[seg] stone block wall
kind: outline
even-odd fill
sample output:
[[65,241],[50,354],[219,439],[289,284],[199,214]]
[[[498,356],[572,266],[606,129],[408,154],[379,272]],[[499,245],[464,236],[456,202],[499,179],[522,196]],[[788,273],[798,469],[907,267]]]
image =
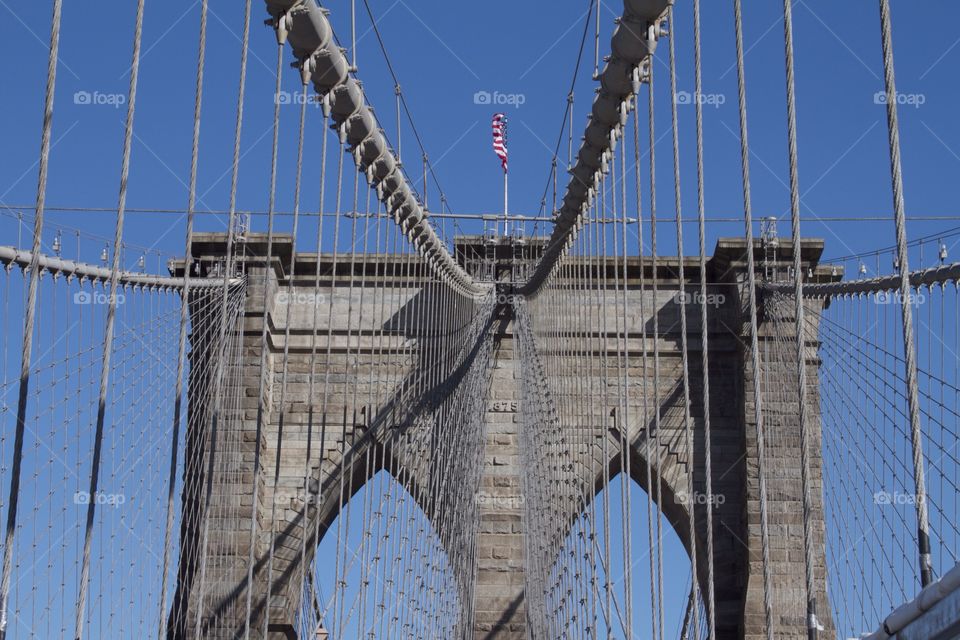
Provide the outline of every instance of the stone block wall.
[[[411,341],[430,309],[444,308],[450,302],[394,267],[389,256],[372,256],[324,281],[321,313],[315,313],[312,276],[317,256],[297,256],[294,274],[285,274],[281,258],[269,266],[251,250],[242,340],[230,379],[240,388],[237,404],[223,408],[219,433],[210,434],[209,406],[194,400],[189,409],[203,429],[187,434],[182,546],[171,638],[192,638],[196,618],[230,638],[245,620],[251,517],[256,517],[255,566],[252,594],[255,639],[269,606],[272,638],[281,638],[293,626],[300,603],[302,571],[313,564],[316,542],[339,513],[341,489],[346,500],[381,468],[404,469],[405,487],[416,497],[429,473],[432,449],[413,431],[404,456],[365,436],[371,420],[403,421],[405,409],[446,395],[458,381],[418,367],[442,343]],[[664,515],[688,548],[697,544],[700,582],[706,582],[706,504],[695,505],[696,540],[686,535],[691,511],[682,497],[692,467],[695,492],[705,493],[703,418],[709,413],[712,427],[713,493],[725,497],[713,510],[718,639],[765,637],[760,581],[757,463],[748,327],[744,313],[744,242],[722,240],[709,267],[711,290],[725,295],[702,328],[697,305],[677,303],[676,259],[661,261],[658,296],[640,288],[637,274],[649,264],[635,260],[628,265],[626,318],[608,324],[607,360],[591,358],[604,349],[601,334],[584,354],[564,354],[573,360],[565,369],[585,381],[583,388],[599,390],[624,375],[616,359],[614,326],[626,326],[628,352],[635,355],[623,363],[633,386],[627,410],[631,476],[646,489],[648,441],[662,482]],[[485,405],[485,445],[478,503],[476,566],[460,568],[461,575],[476,574],[472,637],[481,640],[531,638],[526,613],[524,499],[521,482],[518,339],[508,304],[501,304],[489,329],[494,335],[494,366]],[[772,333],[772,323],[761,324],[761,351],[766,364],[763,391],[768,443],[767,475],[778,638],[804,638],[802,528],[799,519],[799,428],[788,391],[795,390],[796,355],[790,356],[792,316]],[[605,467],[616,472],[627,467],[605,419],[596,418],[593,431],[569,436],[584,486],[598,488]],[[687,312],[694,449],[687,448],[682,408],[679,317]],[[811,441],[819,443],[816,344],[807,345]],[[819,447],[815,445],[812,458],[818,559],[824,558]],[[638,354],[654,352],[653,313],[659,326],[660,382],[655,391],[651,358],[645,373]],[[261,323],[268,322],[268,375],[263,395],[258,392]],[[341,452],[351,447],[371,462],[340,478]],[[195,260],[215,260],[223,239],[210,237],[196,243]],[[610,415],[600,396],[576,399],[593,417]],[[615,318],[623,312],[612,294],[596,310],[597,317]],[[710,369],[704,373],[700,361],[704,334],[708,336]],[[711,380],[711,406],[703,406],[701,391],[705,375]],[[812,243],[805,261],[815,269],[821,245]],[[570,330],[597,332],[595,327],[570,317]],[[283,260],[293,249],[289,239],[275,251]],[[263,269],[267,269],[268,307],[263,307]],[[281,298],[292,276],[297,297]],[[196,363],[195,378],[211,374],[205,363]],[[699,273],[688,267],[688,288],[694,287]],[[659,400],[659,430],[655,429],[653,398]],[[373,334],[385,327],[388,339],[374,341]],[[286,351],[287,388],[280,389]],[[199,558],[204,552],[208,560],[203,577]],[[648,317],[639,317],[640,296]],[[314,369],[311,351],[321,354]],[[586,357],[590,367],[577,370]]]

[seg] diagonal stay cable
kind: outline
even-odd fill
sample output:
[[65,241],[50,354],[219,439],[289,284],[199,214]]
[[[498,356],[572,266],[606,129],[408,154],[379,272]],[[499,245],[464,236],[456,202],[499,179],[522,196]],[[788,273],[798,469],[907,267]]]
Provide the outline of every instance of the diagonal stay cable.
[[[435,172],[433,164],[429,160],[423,141],[415,124],[411,111],[403,93],[399,90],[400,84],[398,77],[386,47],[375,18],[369,4],[368,0],[363,0],[365,9],[370,19],[372,28],[376,37],[395,86],[398,90],[397,96],[409,123],[422,155],[441,197],[441,204],[449,204],[445,193]],[[426,182],[424,182],[424,208],[426,205]]]
[[[572,124],[572,98],[576,84],[576,80],[581,66],[590,25],[591,17],[596,3],[592,0],[588,0],[589,7],[584,20],[584,27],[579,47],[578,54],[571,80],[570,88],[567,94],[567,107],[564,111],[564,115],[553,153],[554,163],[559,152],[568,123]],[[554,178],[556,169],[555,163],[548,176],[541,201],[539,214],[543,214],[547,194],[551,186],[555,182]]]

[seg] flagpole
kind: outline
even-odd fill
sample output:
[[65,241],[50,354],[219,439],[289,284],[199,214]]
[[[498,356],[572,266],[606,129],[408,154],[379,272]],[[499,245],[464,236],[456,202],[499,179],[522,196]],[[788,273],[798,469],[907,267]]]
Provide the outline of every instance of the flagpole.
[[507,154],[508,156],[506,134],[507,119],[504,113],[494,113],[492,124],[493,132],[493,149],[495,153],[500,160],[504,175],[504,238],[509,234],[508,213],[508,173]]
[[508,173],[505,169],[504,174],[504,236],[506,237],[508,233]]

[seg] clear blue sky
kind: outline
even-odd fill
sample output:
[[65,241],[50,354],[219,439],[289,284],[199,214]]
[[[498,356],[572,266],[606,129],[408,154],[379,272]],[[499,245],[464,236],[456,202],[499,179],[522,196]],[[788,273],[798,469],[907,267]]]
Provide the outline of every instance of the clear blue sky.
[[[385,41],[420,133],[454,212],[499,212],[502,200],[500,167],[491,149],[489,123],[494,107],[474,104],[477,91],[522,96],[503,108],[510,117],[511,211],[537,214],[560,126],[588,2],[441,2],[437,0],[371,0]],[[805,235],[825,237],[828,256],[843,256],[889,246],[893,241],[892,222],[816,223],[816,216],[892,216],[885,110],[874,98],[883,89],[878,12],[876,0],[795,0],[800,169]],[[56,101],[48,204],[66,207],[115,207],[118,191],[124,108],[115,104],[127,91],[135,2],[100,4],[65,2]],[[906,103],[901,109],[907,212],[911,215],[956,215],[954,190],[960,168],[960,124],[956,119],[959,5],[948,0],[909,1],[893,0],[898,85]],[[186,204],[200,3],[148,1],[128,207],[181,210]],[[51,3],[0,1],[0,63],[4,116],[0,121],[0,245],[17,243],[16,206],[34,203]],[[755,216],[786,216],[789,204],[781,10],[779,2],[748,2],[745,28]],[[742,215],[731,2],[704,1],[704,90],[716,104],[705,108],[707,217],[728,218]],[[213,2],[210,15],[200,167],[200,209],[227,209],[244,3]],[[254,0],[238,203],[241,210],[267,208],[275,46],[262,2]],[[659,212],[663,253],[674,253],[666,41],[656,61]],[[391,138],[395,140],[392,82],[364,12],[359,11],[359,75]],[[129,214],[125,241],[172,256],[182,254],[184,221],[178,214]],[[113,235],[113,214],[48,213],[47,248],[57,225],[82,228],[81,258],[97,262],[105,238]],[[283,107],[278,209],[292,208],[297,108]],[[696,214],[692,105],[680,105],[684,215]],[[680,1],[675,30],[681,91],[693,92],[691,2]],[[315,212],[318,196],[320,113],[310,109],[302,208]],[[576,84],[575,141],[579,138],[594,88],[591,38]],[[349,4],[329,3],[334,24],[343,44],[349,44]],[[600,53],[607,54],[613,19],[622,12],[619,3],[604,4]],[[960,227],[960,221],[910,223],[911,238]],[[742,223],[710,223],[708,248],[718,236],[742,235]],[[417,175],[412,130],[403,126],[404,156]],[[199,230],[223,230],[223,218],[201,216]],[[298,73],[285,67],[284,92],[299,90]],[[695,227],[687,227],[685,253],[695,252]],[[74,243],[66,233],[64,256],[75,256]],[[439,198],[432,184],[429,199],[435,210]],[[312,240],[303,240],[298,248],[312,252]],[[932,264],[933,253],[927,246],[923,264]],[[265,219],[257,218],[253,229],[265,230]],[[125,257],[130,268],[140,251]]]
[[[588,1],[557,3],[458,3],[375,0],[372,4],[409,104],[452,209],[461,212],[496,212],[502,208],[499,166],[490,148],[489,120],[494,108],[473,103],[477,91],[523,94],[523,105],[504,107],[510,116],[511,208],[516,213],[537,213],[562,115]],[[798,0],[795,8],[801,178],[805,216],[886,216],[891,210],[884,108],[873,101],[882,84],[878,10],[873,0],[840,3]],[[75,104],[75,93],[125,94],[135,5],[132,1],[101,11],[70,3],[65,4],[48,203],[56,206],[116,207],[124,108]],[[946,0],[929,1],[919,13],[912,2],[894,1],[898,86],[903,94],[922,96],[923,105],[902,108],[907,211],[912,215],[954,214],[950,186],[960,167],[960,133],[953,108],[959,96],[953,71],[960,54],[953,23],[960,9]],[[199,4],[148,2],[128,206],[183,209],[186,201]],[[51,2],[2,3],[3,14],[4,152],[0,166],[0,200],[5,206],[31,204],[34,199]],[[745,25],[755,213],[783,217],[788,208],[781,10],[779,2],[748,3]],[[704,2],[705,93],[723,95],[724,104],[706,109],[706,194],[709,217],[741,216],[731,3]],[[201,208],[227,208],[243,3],[212,3],[200,173]],[[255,1],[238,206],[243,209],[266,209],[275,44],[269,29],[261,25],[263,4]],[[359,67],[368,93],[394,139],[393,88],[365,13],[359,10]],[[672,196],[666,46],[658,50],[658,182],[664,247],[671,248]],[[891,244],[892,225],[884,222],[819,224],[805,224],[804,233],[828,238],[828,255],[841,256]],[[125,236],[130,243],[157,247],[167,255],[181,253],[183,220],[172,214],[131,214]],[[278,207],[292,207],[296,107],[284,107]],[[685,215],[696,213],[692,106],[680,106]],[[680,91],[692,91],[691,3],[681,2],[676,13]],[[314,113],[307,136],[304,209],[316,210],[319,155],[319,112]],[[589,42],[578,82],[575,124],[578,139],[592,94],[593,55]],[[50,214],[50,220],[111,237],[111,215]],[[332,19],[344,45],[349,41],[349,12],[345,3],[332,4]],[[607,3],[602,12],[601,52],[605,55],[618,3]],[[742,234],[742,224],[710,224],[710,246],[715,236]],[[942,222],[910,225],[912,238],[956,225]],[[416,175],[413,137],[408,127],[403,134],[405,157]],[[298,90],[297,72],[285,69],[284,91]],[[223,229],[223,221],[204,217],[200,228]],[[694,227],[689,227],[687,252],[694,251]],[[91,256],[103,246],[91,240]],[[440,199],[431,187],[432,209]],[[3,235],[14,229],[4,220]]]

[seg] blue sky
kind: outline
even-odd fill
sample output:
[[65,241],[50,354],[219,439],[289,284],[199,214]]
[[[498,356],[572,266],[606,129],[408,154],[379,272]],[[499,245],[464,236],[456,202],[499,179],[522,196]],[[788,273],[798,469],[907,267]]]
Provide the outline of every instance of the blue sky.
[[[379,629],[380,619],[371,603],[366,606],[366,615],[361,616],[359,607],[350,608],[360,597],[360,585],[367,579],[383,588],[383,581],[400,579],[409,564],[418,568],[419,558],[405,546],[395,567],[391,565],[392,549],[379,544],[375,536],[368,541],[363,538],[365,499],[368,491],[375,490],[367,517],[372,531],[383,531],[390,516],[396,512],[401,515],[390,532],[396,541],[409,526],[412,531],[421,523],[422,514],[407,493],[382,472],[356,494],[346,508],[354,510],[351,517],[341,513],[344,525],[339,535],[346,542],[339,549],[341,566],[345,566],[342,593],[334,594],[338,580],[329,566],[318,565],[317,581],[319,608],[333,614],[340,599],[347,603],[341,625],[331,627],[334,632],[339,629],[344,637],[365,637],[358,629],[361,619],[365,629]],[[610,578],[617,609],[612,610],[610,630],[614,638],[626,638],[626,630],[618,621],[628,619],[624,594],[629,584],[633,594],[633,638],[648,638],[653,624],[649,570],[651,552],[648,548],[647,496],[636,483],[629,483],[633,525],[629,532],[632,543],[632,557],[628,563],[624,558],[624,532],[618,507],[622,499],[622,476],[617,476],[606,491],[611,508],[609,557],[606,553],[604,530],[604,492],[600,492],[594,502],[589,524],[579,523],[586,531],[594,531],[597,537],[594,560],[598,587],[596,604],[597,622],[597,637],[605,637],[606,629],[603,589],[606,579],[603,569],[608,556],[610,564]],[[664,636],[670,638],[679,637],[690,587],[689,563],[684,560],[685,550],[669,523],[663,520],[664,595]],[[339,551],[336,525],[318,547],[318,558],[334,558]],[[386,602],[390,612],[402,616],[402,609],[414,605],[389,597]],[[418,540],[417,553],[425,553],[429,541]],[[572,536],[567,549],[582,549]],[[589,565],[570,565],[589,574]],[[444,574],[438,570],[432,579],[439,581]],[[390,497],[385,501],[381,496],[389,489]],[[379,563],[373,559],[379,555],[383,558]]]
[[[370,0],[416,124],[452,210],[467,213],[499,213],[502,201],[500,168],[491,148],[489,123],[494,107],[474,101],[478,91],[510,97],[502,108],[510,117],[511,211],[537,214],[560,127],[588,1],[544,3]],[[795,0],[800,170],[805,235],[825,237],[827,257],[848,256],[891,246],[893,233],[885,109],[875,98],[883,88],[877,3],[873,0]],[[51,207],[116,207],[127,86],[135,2],[99,7],[67,2],[64,8],[48,198]],[[947,0],[928,0],[919,12],[915,2],[893,0],[907,209],[909,216],[955,216],[953,190],[960,167],[960,126],[955,115],[960,92],[955,81],[960,49],[956,28],[960,6]],[[148,2],[128,207],[178,210],[186,207],[199,3]],[[4,118],[0,119],[0,245],[18,243],[16,211],[34,203],[51,1],[15,3],[0,0]],[[788,190],[781,3],[747,2],[745,25],[754,215],[779,217],[781,233],[787,234]],[[706,194],[709,250],[718,236],[743,235],[742,213],[731,2],[704,0],[704,92],[712,98],[705,110]],[[218,2],[211,6],[202,132],[199,209],[224,210],[228,205],[243,4]],[[238,200],[240,209],[263,210],[267,208],[275,46],[262,3],[254,1]],[[156,260],[182,254],[184,219],[176,213],[129,213],[124,238],[131,247],[124,260],[128,269],[149,248],[148,271],[161,269]],[[656,55],[658,172],[661,253],[675,253],[666,41]],[[392,140],[396,141],[393,84],[363,10],[359,13],[359,75]],[[80,229],[80,258],[94,262],[113,231],[114,214],[49,211],[45,239],[48,251],[57,227],[64,228],[64,256],[76,256],[74,229]],[[298,109],[287,104],[282,110],[278,209],[292,208]],[[684,216],[694,216],[696,199],[692,105],[679,105]],[[315,212],[319,193],[320,112],[309,109],[302,208]],[[675,32],[680,92],[693,92],[691,3],[685,0],[677,8]],[[579,139],[594,89],[591,37],[576,83],[575,142]],[[958,219],[910,222],[910,238],[943,235],[954,259]],[[608,52],[613,19],[622,12],[619,3],[606,3],[601,12],[601,55]],[[331,18],[343,44],[349,44],[349,4],[331,3]],[[419,174],[412,129],[403,125],[404,156],[413,175]],[[202,215],[197,229],[224,230],[223,217]],[[298,74],[285,66],[284,92],[299,91]],[[695,226],[686,228],[686,254],[696,250]],[[308,221],[299,249],[314,251]],[[440,196],[431,178],[428,197],[435,210]],[[933,244],[925,246],[922,264],[935,262]],[[815,220],[839,215],[861,220],[827,223]],[[477,233],[478,224],[463,222],[459,229]],[[892,261],[884,254],[879,269],[888,272]],[[257,217],[253,230],[264,231],[266,219]],[[644,180],[643,218],[649,214]],[[289,229],[290,218],[281,218],[278,229]],[[559,164],[566,164],[565,135]],[[455,227],[441,224],[449,239]]]
[[[511,211],[534,214],[538,211],[562,117],[588,2],[544,3],[456,3],[377,0],[371,4],[420,133],[453,211],[473,213],[501,211],[500,169],[490,147],[489,119],[494,108],[473,103],[477,91],[523,96],[502,108],[510,115]],[[891,211],[884,107],[873,99],[882,86],[878,10],[873,0],[838,3],[798,0],[795,7],[801,180],[806,234],[826,237],[828,255],[844,256],[892,244],[893,224],[879,221],[816,223],[815,216],[887,217]],[[116,207],[124,110],[114,105],[126,92],[135,3],[122,3],[105,12],[67,3],[64,14],[48,204],[56,206]],[[902,0],[893,1],[899,89],[908,102],[901,110],[908,214],[952,215],[949,186],[960,167],[960,130],[952,113],[958,94],[952,71],[960,54],[951,19],[960,9],[945,0],[926,3],[924,13]],[[186,202],[199,4],[148,2],[128,206],[133,208],[184,209]],[[51,3],[2,3],[6,118],[0,123],[5,149],[0,167],[0,199],[5,207],[33,203]],[[786,217],[788,204],[781,8],[778,2],[748,3],[745,30],[755,215]],[[741,217],[732,15],[730,2],[704,2],[704,92],[716,97],[706,109],[706,199],[709,218]],[[243,3],[214,3],[211,12],[200,165],[200,208],[227,209]],[[240,209],[263,210],[267,205],[275,43],[268,28],[260,25],[264,6],[255,1],[238,201]],[[665,246],[670,247],[673,214],[666,45],[656,55],[659,212]],[[361,4],[358,19],[360,76],[391,138],[395,140],[393,85]],[[182,253],[183,219],[176,214],[130,214],[125,240],[173,255]],[[282,112],[278,208],[292,208],[297,107],[285,106]],[[684,214],[696,214],[692,106],[680,104]],[[680,91],[693,91],[691,2],[678,5],[676,33]],[[305,159],[304,210],[317,210],[320,112],[311,110]],[[594,84],[592,42],[588,44],[576,89],[575,138],[579,139]],[[82,228],[94,235],[112,236],[113,215],[50,213],[49,223]],[[602,6],[601,56],[609,50],[609,35],[621,6],[611,2]],[[331,17],[343,44],[349,44],[349,10],[334,3]],[[950,221],[911,223],[911,238],[958,226]],[[411,173],[420,174],[411,130],[403,127],[404,155]],[[716,222],[709,225],[709,247],[716,236],[742,234],[742,224]],[[90,238],[80,249],[95,261],[103,242]],[[284,91],[298,91],[297,72],[285,68]],[[223,229],[223,220],[204,215],[201,229]],[[79,91],[107,104],[76,104]],[[686,253],[695,251],[694,227],[688,228]],[[15,234],[6,209],[1,233]],[[430,200],[436,210],[439,198],[431,179]],[[478,230],[476,223],[461,223],[464,230]]]

